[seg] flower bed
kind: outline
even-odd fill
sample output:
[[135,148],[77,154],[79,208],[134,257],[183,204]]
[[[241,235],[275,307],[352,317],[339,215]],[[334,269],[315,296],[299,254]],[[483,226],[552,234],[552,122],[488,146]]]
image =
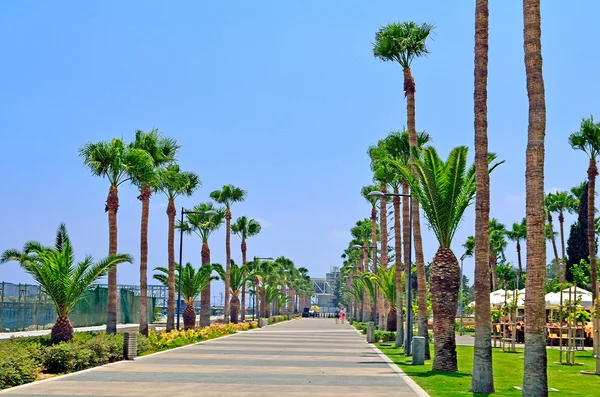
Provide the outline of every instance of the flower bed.
[[[109,335],[102,333],[78,332],[72,341],[52,345],[49,336],[13,338],[0,343],[0,390],[34,381],[39,378],[41,373],[52,374],[63,374],[122,360],[123,356],[123,334]],[[257,328],[257,322],[247,322],[236,324],[213,324],[208,327],[183,331],[157,332],[150,330],[147,338],[138,334],[138,355],[141,356],[227,335],[246,330]]]

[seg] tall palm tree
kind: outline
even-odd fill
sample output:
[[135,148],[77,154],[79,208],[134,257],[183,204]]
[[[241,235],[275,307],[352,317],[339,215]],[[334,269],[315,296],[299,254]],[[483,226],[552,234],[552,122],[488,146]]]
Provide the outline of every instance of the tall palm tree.
[[175,164],[171,164],[166,167],[158,170],[157,174],[158,186],[158,190],[162,192],[167,196],[168,202],[166,213],[168,217],[168,281],[166,285],[168,289],[168,305],[166,330],[168,332],[174,329],[175,303],[175,250],[174,243],[176,208],[175,203],[175,199],[180,196],[190,197],[201,185],[201,181],[197,174],[190,172],[181,171],[179,165]]
[[[245,216],[237,218],[235,223],[231,225],[231,232],[237,235],[241,240],[242,267],[246,266],[247,260],[247,247],[246,240],[250,237],[257,235],[261,230],[261,226],[259,222],[254,219],[249,219]],[[245,298],[246,292],[245,288],[246,284],[244,283],[241,290],[241,321],[245,321],[246,307]]]
[[222,190],[216,190],[210,193],[210,197],[218,203],[225,205],[226,235],[226,272],[227,276],[225,279],[225,296],[224,319],[225,323],[229,322],[230,310],[229,304],[230,278],[230,263],[231,257],[230,246],[231,224],[232,215],[231,212],[231,207],[233,203],[244,201],[247,195],[246,191],[233,185],[223,185]]
[[[349,231],[354,240],[353,244],[363,245],[363,248],[361,257],[363,261],[360,271],[365,272],[369,271],[368,265],[370,254],[368,247],[370,243],[375,246],[380,237],[378,225],[367,218],[356,222],[355,226]],[[363,321],[366,317],[365,313],[372,312],[372,321],[375,321],[376,312],[372,311],[373,305],[369,306],[369,302],[366,295],[363,299],[365,303],[363,307],[363,315],[362,313]],[[374,237],[375,244],[371,243],[373,236],[373,224],[375,224],[375,239]],[[372,270],[377,271],[374,267]]]
[[516,246],[518,261],[518,267],[519,277],[521,277],[523,272],[522,262],[521,255],[521,241],[526,240],[527,236],[527,231],[526,218],[523,218],[521,223],[513,223],[512,229],[507,231],[506,235],[508,239],[515,242]]
[[[246,265],[239,266],[231,259],[230,270],[230,283],[231,305],[231,320],[234,324],[238,324],[238,318],[240,310],[240,301],[239,296],[243,287],[250,278],[248,275]],[[226,277],[226,270],[219,264],[213,264],[213,266],[221,278]]]
[[566,191],[558,191],[552,194],[552,209],[559,214],[559,222],[561,245],[561,258],[562,264],[559,273],[559,281],[564,284],[566,281],[567,264],[566,260],[564,230],[564,212],[572,213],[576,213],[578,205],[577,199],[573,195]]
[[58,228],[54,247],[47,247],[36,241],[30,241],[25,244],[22,251],[13,249],[4,251],[0,258],[0,263],[5,263],[11,261],[18,261],[21,267],[38,282],[42,290],[54,303],[57,314],[57,319],[51,330],[51,343],[57,343],[71,340],[74,336],[74,330],[68,317],[74,306],[83,296],[93,283],[119,264],[132,262],[133,258],[129,255],[122,254],[112,255],[96,263],[91,256],[87,255],[83,261],[75,264],[74,251],[64,223]]
[[506,235],[506,227],[496,219],[490,219],[488,228],[489,234],[489,249],[488,266],[491,272],[492,284],[492,288],[494,291],[498,289],[497,275],[496,270],[496,265],[498,261],[498,256],[501,255],[504,259],[504,251],[507,244],[505,237]]
[[179,148],[175,139],[163,136],[156,128],[149,132],[145,132],[140,130],[136,130],[134,140],[130,145],[131,148],[142,150],[148,153],[153,161],[153,168],[149,170],[143,169],[134,169],[130,171],[130,176],[133,184],[138,188],[140,193],[138,197],[142,204],[140,240],[140,317],[139,332],[147,337],[148,333],[148,310],[147,287],[148,241],[148,223],[150,203],[153,184],[156,188],[158,184],[157,174],[158,170],[174,160],[176,153]]
[[[191,210],[194,212],[202,212],[215,211],[217,215],[195,214],[186,214],[186,219],[183,224],[177,226],[183,228],[183,231],[189,234],[193,233],[200,237],[202,242],[201,254],[202,266],[211,267],[210,254],[210,250],[208,242],[211,234],[220,228],[225,219],[225,209],[221,208],[216,208],[212,202],[206,202],[198,204]],[[200,327],[210,326],[210,296],[211,287],[209,281],[206,287],[202,292],[201,298]]]
[[[214,265],[206,266],[202,266],[197,271],[188,261],[182,271],[181,266],[177,264],[178,275],[181,271],[181,292],[183,299],[186,304],[183,314],[184,329],[194,329],[196,322],[196,314],[194,306],[194,302],[204,289],[207,288],[212,280],[216,280],[219,278],[211,275],[214,269]],[[158,267],[153,270],[160,272],[158,274],[154,274],[153,278],[160,282],[164,285],[168,287],[170,274],[170,269],[162,267]],[[179,276],[175,282],[176,287],[179,288]]]
[[[410,234],[409,199],[404,195],[402,211],[403,224],[402,235],[404,239],[404,247],[402,247],[400,232],[400,196],[395,196],[393,200],[395,219],[395,245],[396,275],[401,273],[402,248],[405,248],[403,262],[410,265]],[[408,131],[393,131],[384,139],[387,155],[408,167],[411,155],[410,142]],[[420,271],[417,275],[418,298],[418,311],[419,315],[418,322],[419,336],[428,336],[427,291],[426,275]],[[401,185],[404,194],[409,194],[408,186],[400,174],[396,172],[391,184],[394,194],[398,194]],[[402,309],[397,317],[396,347],[400,346],[404,341]],[[417,141],[419,150],[432,141],[428,133],[422,131],[417,133]],[[397,307],[402,307],[402,284],[401,277],[397,277]],[[404,279],[410,279],[410,266],[404,266]],[[430,358],[429,346],[426,344],[426,358]]]
[[544,195],[544,139],[546,127],[546,116],[545,97],[542,66],[540,0],[523,0],[525,65],[529,105],[528,142],[526,153],[526,202],[527,224],[527,266],[525,304],[528,310],[525,331],[525,352],[523,390],[523,396],[548,396],[547,377],[546,334],[545,329],[546,318],[545,303],[546,261]]
[[[420,25],[412,22],[393,23],[381,28],[376,34],[373,48],[374,56],[384,61],[397,62],[403,68],[404,80],[404,90],[407,101],[407,125],[411,150],[410,155],[410,161],[414,159],[413,150],[419,148],[416,128],[415,111],[415,95],[416,89],[414,79],[411,72],[411,66],[414,59],[426,55],[428,51],[426,41],[434,29],[434,25],[426,23]],[[425,270],[420,223],[420,217],[419,202],[415,199],[412,206],[413,228],[413,242],[415,250],[415,256],[418,284],[425,284]],[[428,336],[428,329],[421,308],[419,314],[418,335],[426,338],[426,359],[429,359]],[[419,288],[419,303],[426,295],[426,291]],[[417,175],[413,169],[413,177]]]
[[559,279],[562,279],[561,274],[561,269],[557,246],[556,241],[553,223],[552,213],[557,211],[555,207],[555,197],[553,193],[550,193],[545,196],[545,208],[548,222],[547,226],[549,230],[549,234],[550,240],[552,244],[554,255],[554,262],[556,266],[556,273],[559,277]]
[[[378,231],[377,216],[377,204],[380,200],[376,197],[368,196],[369,193],[379,189],[379,186],[371,185],[366,185],[361,190],[361,194],[371,205],[371,214],[370,218],[371,222],[371,238],[370,245],[376,248],[378,239],[377,235]],[[364,241],[357,235],[352,234],[355,239],[361,240],[358,244],[366,246],[369,245],[368,240]],[[368,263],[368,253],[363,254],[363,261],[365,258]],[[370,309],[375,310],[375,305],[372,305]],[[379,315],[373,312],[372,317]],[[374,268],[372,270],[374,273],[378,270]],[[363,270],[368,272],[368,267]],[[377,249],[373,249],[375,253]]]
[[[117,254],[117,213],[119,205],[118,189],[120,185],[130,180],[130,176],[133,170],[137,170],[141,173],[150,172],[154,166],[151,156],[144,150],[129,147],[120,139],[115,138],[110,141],[103,141],[95,143],[88,143],[79,148],[79,156],[83,158],[84,165],[90,169],[92,175],[105,178],[109,181],[110,186],[106,201],[105,210],[108,214],[109,238],[109,247],[108,252],[109,256]],[[106,332],[115,334],[117,329],[117,271],[116,267],[108,271],[108,304]]]
[[[455,233],[463,217],[465,209],[472,203],[476,192],[475,177],[475,163],[467,169],[467,147],[461,146],[452,150],[444,163],[433,146],[423,149],[421,157],[412,162],[412,168],[416,170],[418,178],[413,177],[412,173],[404,168],[399,168],[408,182],[412,193],[422,205],[424,213],[438,241],[439,246],[430,268],[430,281],[433,315],[434,344],[435,352],[432,369],[442,371],[458,371],[455,336],[455,316],[457,309],[460,281],[460,268],[456,257],[450,247]],[[493,162],[497,156],[493,154],[489,154],[488,163]],[[489,168],[490,173],[499,163],[497,163]]]
[[476,327],[474,351],[473,374],[470,391],[476,393],[494,393],[494,383],[493,379],[491,337],[489,326],[491,315],[489,301],[490,297],[489,272],[486,265],[487,260],[490,256],[488,242],[490,238],[489,224],[490,214],[490,184],[488,168],[487,102],[488,58],[489,17],[488,0],[476,0],[475,17],[475,36],[474,97],[474,128],[476,177],[476,200],[475,238],[477,242],[475,254],[475,275],[474,284],[476,305],[475,309]]
[[597,160],[600,153],[600,123],[595,123],[591,115],[590,118],[583,119],[579,131],[570,134],[569,138],[569,142],[573,149],[582,151],[588,155],[589,159],[589,164],[587,172],[588,176],[588,204],[587,213],[589,226],[587,232],[589,251],[592,291],[594,301],[595,300],[597,291],[597,270],[596,257],[595,232],[593,227],[595,214],[595,188],[596,176],[598,175]]

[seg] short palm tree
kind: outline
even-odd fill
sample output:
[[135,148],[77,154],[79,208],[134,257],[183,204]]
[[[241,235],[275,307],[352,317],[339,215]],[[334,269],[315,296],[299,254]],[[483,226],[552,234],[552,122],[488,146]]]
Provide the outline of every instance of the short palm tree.
[[[94,176],[106,178],[110,185],[105,210],[108,214],[109,234],[109,242],[108,255],[117,255],[117,213],[119,206],[118,187],[131,179],[130,175],[136,170],[140,173],[151,172],[154,166],[151,156],[144,150],[129,147],[120,139],[115,138],[110,141],[103,141],[95,143],[88,143],[79,148],[79,156],[83,158],[84,165],[88,167]],[[106,333],[116,333],[117,329],[117,271],[116,267],[108,271],[108,303]]]
[[[252,278],[248,274],[246,265],[239,266],[231,259],[230,270],[230,288],[231,300],[230,304],[231,310],[231,321],[235,324],[237,324],[240,310],[240,301],[239,296],[246,282]],[[212,264],[216,271],[222,279],[226,276],[226,270],[219,264]]]
[[216,190],[210,193],[210,198],[221,204],[225,205],[226,237],[226,267],[225,290],[225,296],[224,319],[225,323],[229,322],[230,310],[229,304],[230,278],[230,263],[231,257],[230,246],[231,224],[232,215],[231,212],[231,207],[233,203],[244,201],[247,195],[246,191],[233,185],[223,185],[222,190]]
[[[204,289],[205,290],[212,280],[216,280],[219,278],[211,275],[214,267],[210,265],[206,266],[202,265],[198,271],[188,261],[182,271],[181,266],[177,264],[178,275],[181,271],[181,292],[183,299],[186,304],[183,314],[184,329],[194,329],[196,322],[196,314],[194,306],[194,302]],[[170,269],[162,267],[158,267],[153,270],[159,272],[152,277],[164,285],[168,287]],[[175,281],[176,288],[179,288],[179,276]]]
[[[364,247],[362,250],[362,263],[359,271],[364,272],[369,272],[369,257],[373,258],[373,254],[370,252],[368,247],[371,242],[372,236],[372,228],[373,222],[367,218],[356,222],[355,226],[350,231],[353,240],[352,244],[362,245]],[[375,314],[373,310],[373,302],[369,302],[365,291],[365,296],[363,299],[364,304],[362,310],[361,316],[365,321],[367,313],[371,313],[371,321],[375,321]],[[380,238],[378,225],[375,222],[375,242],[377,242]],[[377,271],[374,267],[370,270]],[[377,244],[371,244],[374,246]]]
[[526,218],[523,218],[520,223],[513,223],[511,230],[508,230],[506,233],[508,239],[515,242],[516,246],[518,261],[518,267],[519,277],[521,277],[523,273],[523,270],[521,254],[521,241],[526,240],[527,234]]
[[[235,223],[231,225],[231,232],[236,234],[241,240],[242,266],[246,266],[247,262],[247,245],[246,240],[250,237],[257,235],[261,230],[261,226],[259,222],[254,219],[249,219],[245,216],[237,218]],[[241,295],[241,314],[240,312],[241,321],[245,321],[246,308],[245,297],[246,293],[245,282],[242,286]]]
[[[437,238],[439,246],[430,268],[430,284],[432,301],[435,348],[434,360],[432,369],[442,371],[458,371],[455,338],[455,316],[457,308],[460,282],[460,268],[456,257],[450,247],[455,233],[458,228],[466,209],[473,201],[475,194],[475,163],[467,168],[467,147],[461,146],[452,150],[444,163],[433,146],[423,149],[422,155],[412,163],[418,175],[417,179],[403,166],[399,169],[409,184],[412,193],[422,205],[423,211]],[[493,154],[489,154],[489,163],[493,162],[497,156]],[[499,163],[496,163],[489,169],[490,173]]]
[[74,306],[83,296],[93,283],[119,264],[124,263],[131,263],[134,259],[129,255],[121,254],[109,256],[96,263],[91,256],[87,256],[83,261],[75,264],[74,251],[64,223],[57,229],[55,247],[47,247],[38,242],[32,241],[26,243],[22,251],[16,250],[6,250],[0,258],[0,263],[5,263],[11,261],[18,261],[23,269],[33,277],[39,284],[43,292],[48,295],[54,304],[57,314],[57,319],[51,331],[51,343],[57,343],[71,340],[74,336],[74,330],[68,317]]
[[157,189],[167,195],[168,203],[166,212],[168,217],[168,281],[167,285],[168,291],[168,298],[167,321],[166,328],[167,332],[174,329],[175,303],[175,248],[174,244],[175,224],[175,219],[177,212],[175,204],[175,199],[180,196],[190,197],[202,184],[197,174],[190,172],[181,171],[179,165],[175,164],[171,164],[166,167],[158,170],[157,175],[158,185]]
[[588,176],[588,207],[587,211],[588,221],[588,240],[591,276],[592,292],[594,301],[596,299],[597,287],[597,271],[596,256],[595,235],[594,228],[590,225],[594,225],[595,209],[595,186],[596,178],[598,174],[597,159],[600,154],[600,123],[596,123],[591,115],[589,118],[582,120],[580,130],[571,134],[568,139],[570,144],[573,149],[583,151],[589,158],[589,164],[587,172]]
[[[211,267],[210,254],[210,250],[208,242],[211,234],[220,228],[225,219],[225,210],[222,208],[215,208],[212,202],[204,202],[192,208],[192,212],[202,212],[215,211],[217,215],[197,214],[186,214],[186,219],[183,224],[179,224],[178,227],[182,227],[184,232],[190,234],[195,234],[201,238],[202,243],[201,254],[202,266]],[[209,282],[202,292],[201,297],[200,327],[205,327],[210,325],[210,296],[211,287]]]
[[270,317],[270,311],[269,309],[272,303],[277,301],[282,296],[280,290],[274,285],[266,285],[264,288],[265,311],[264,317],[266,318]]
[[149,154],[153,162],[153,168],[149,170],[145,169],[130,169],[130,175],[132,183],[138,188],[140,193],[138,197],[142,204],[140,245],[140,317],[139,332],[147,337],[148,333],[148,321],[147,276],[148,254],[148,223],[150,203],[150,199],[152,192],[152,188],[158,185],[157,171],[169,163],[174,161],[176,153],[179,147],[175,139],[163,136],[156,128],[149,132],[145,132],[140,130],[136,131],[134,140],[130,145],[131,148],[142,150]]

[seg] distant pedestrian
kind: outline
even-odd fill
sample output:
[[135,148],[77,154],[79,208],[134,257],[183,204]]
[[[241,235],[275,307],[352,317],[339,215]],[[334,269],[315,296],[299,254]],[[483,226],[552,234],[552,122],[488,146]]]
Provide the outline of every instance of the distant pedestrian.
[[340,317],[341,322],[343,325],[346,317],[346,314],[343,308],[340,311],[339,315]]
[[334,317],[335,315],[335,321],[337,325],[339,322],[340,315],[340,311],[339,308],[336,308],[335,311]]

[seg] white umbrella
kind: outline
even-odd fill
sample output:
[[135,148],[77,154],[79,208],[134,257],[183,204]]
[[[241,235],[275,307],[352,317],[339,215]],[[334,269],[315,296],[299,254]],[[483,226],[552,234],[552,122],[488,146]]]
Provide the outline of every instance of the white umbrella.
[[[593,301],[591,292],[583,289],[577,288],[576,293],[574,287],[570,287],[563,290],[562,298],[563,298],[562,304],[565,305],[569,299],[569,288],[571,291],[571,299],[574,300],[581,298],[581,302],[579,306],[586,307],[593,307]],[[558,306],[561,304],[560,297],[560,292],[555,292],[553,293],[549,293],[545,295],[546,306]]]

